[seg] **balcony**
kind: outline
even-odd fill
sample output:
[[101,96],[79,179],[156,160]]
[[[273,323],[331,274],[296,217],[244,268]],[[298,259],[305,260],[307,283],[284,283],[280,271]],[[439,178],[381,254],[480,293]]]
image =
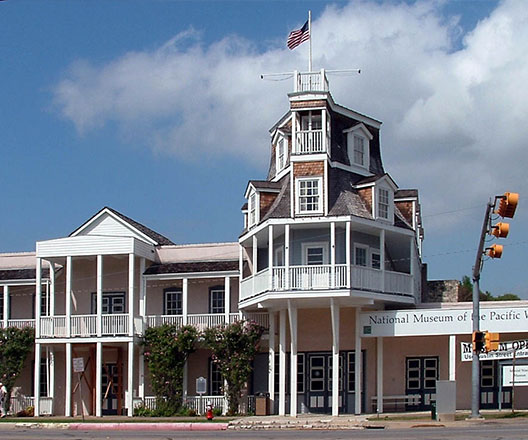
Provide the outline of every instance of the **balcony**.
[[34,328],[35,326],[35,320],[33,319],[10,319],[8,320],[7,321],[7,325],[5,325],[5,321],[0,321],[0,328],[4,328],[13,327],[21,328],[30,327]]
[[413,278],[410,274],[390,271],[385,271],[359,266],[350,266],[350,282],[346,265],[315,265],[282,267],[273,267],[271,271],[267,268],[262,270],[256,274],[245,279],[241,283],[241,301],[268,291],[285,291],[298,290],[309,291],[343,289],[356,289],[380,293],[404,295],[413,295]]
[[[85,338],[98,336],[97,325],[97,315],[72,315],[70,322],[70,337]],[[129,332],[129,314],[110,314],[102,316],[102,326],[101,337],[112,336],[127,336]],[[41,317],[40,338],[68,338],[68,333],[66,316],[55,316],[53,317]],[[144,322],[148,328],[165,324],[173,324],[179,327],[184,324],[184,315],[150,315],[145,317],[145,321],[139,316],[134,318],[134,334],[143,334]],[[224,324],[226,320],[225,314],[188,314],[186,324],[194,326],[200,331]],[[242,316],[238,313],[230,313],[229,322],[234,322],[240,319],[252,320],[267,328],[268,324],[268,313],[253,313]]]
[[323,68],[320,72],[297,72],[295,80],[295,92],[327,92],[329,89],[329,85]]
[[327,143],[323,133],[323,129],[317,129],[313,130],[301,130],[296,133],[296,140],[293,153],[299,155],[321,153],[325,153],[327,150]]

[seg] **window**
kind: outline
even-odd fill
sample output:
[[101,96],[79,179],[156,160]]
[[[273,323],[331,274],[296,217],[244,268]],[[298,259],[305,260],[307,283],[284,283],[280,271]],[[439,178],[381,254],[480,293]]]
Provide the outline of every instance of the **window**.
[[284,266],[284,246],[280,246],[275,249],[275,266],[282,267],[280,266]]
[[302,243],[303,265],[321,265],[328,264],[328,244],[323,242],[321,243]]
[[348,391],[351,392],[355,391],[355,352],[350,352],[346,355],[348,355]]
[[209,395],[216,396],[223,395],[222,390],[223,385],[223,381],[219,367],[216,363],[209,359]]
[[388,190],[384,188],[378,188],[378,216],[381,218],[385,219],[389,219],[389,190]]
[[297,392],[300,393],[304,393],[305,389],[305,357],[304,353],[298,353],[297,356]]
[[368,254],[368,247],[364,246],[355,245],[354,251],[355,259],[355,263],[353,263],[357,266],[362,266],[366,267],[368,262],[367,256]]
[[276,169],[277,167],[277,172],[281,171],[285,166],[286,164],[286,141],[284,138],[280,138],[277,144],[276,149],[277,162]]
[[166,290],[164,293],[164,315],[179,315],[183,314],[182,290]]
[[297,200],[297,212],[303,214],[322,213],[321,187],[322,183],[322,178],[305,178],[297,180],[297,191],[298,195]]
[[256,217],[256,193],[254,192],[250,195],[249,204],[249,226],[251,226],[255,224],[257,220]]
[[381,269],[381,258],[380,253],[376,251],[372,251],[371,254],[371,264],[372,268],[377,269]]
[[353,158],[354,164],[362,166],[366,166],[365,155],[365,139],[362,137],[356,135],[355,134],[353,138],[354,140],[354,151]]
[[[125,302],[125,292],[103,292],[102,303],[102,314],[122,314],[126,313]],[[97,314],[97,293],[93,292],[92,295],[92,314]]]
[[321,114],[313,114],[312,111],[309,111],[309,114],[302,117],[301,122],[301,130],[321,130],[322,128],[322,118]]
[[209,313],[216,314],[225,313],[225,303],[224,286],[220,287],[214,287],[210,289],[210,294]]

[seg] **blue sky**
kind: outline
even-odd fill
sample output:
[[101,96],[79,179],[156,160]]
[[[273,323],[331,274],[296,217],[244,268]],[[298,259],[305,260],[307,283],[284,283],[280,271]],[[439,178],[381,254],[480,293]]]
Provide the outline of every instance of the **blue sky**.
[[286,110],[290,82],[260,81],[259,73],[306,69],[306,44],[291,52],[284,46],[288,32],[304,23],[309,8],[313,13],[314,68],[336,69],[361,67],[361,76],[329,77],[336,102],[382,120],[382,149],[386,169],[402,188],[419,188],[426,228],[424,259],[428,264],[430,278],[460,278],[471,271],[487,197],[509,190],[521,192],[521,203],[507,240],[503,259],[485,263],[481,288],[497,293],[512,291],[528,298],[525,259],[528,239],[527,216],[522,197],[527,193],[525,116],[528,110],[528,16],[524,1],[426,1],[422,2],[368,1],[181,1],[159,0],[53,1],[8,0],[0,3],[0,143],[2,150],[0,181],[4,200],[0,225],[0,253],[33,250],[35,241],[66,236],[102,207],[110,206],[181,243],[235,241],[241,230],[243,195],[248,180],[264,178],[268,163],[269,141],[267,131]]

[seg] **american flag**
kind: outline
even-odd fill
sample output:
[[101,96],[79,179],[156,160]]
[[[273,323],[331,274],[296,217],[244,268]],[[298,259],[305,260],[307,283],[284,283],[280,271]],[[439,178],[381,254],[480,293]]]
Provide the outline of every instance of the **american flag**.
[[292,50],[296,47],[310,38],[310,34],[309,23],[307,20],[301,29],[298,29],[291,32],[288,37],[287,43],[288,49]]

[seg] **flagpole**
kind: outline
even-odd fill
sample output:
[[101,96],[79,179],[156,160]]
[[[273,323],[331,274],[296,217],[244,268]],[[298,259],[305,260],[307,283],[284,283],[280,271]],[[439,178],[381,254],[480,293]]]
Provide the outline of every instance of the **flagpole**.
[[309,10],[308,22],[309,38],[309,72],[312,72],[312,39],[311,20],[311,10]]

